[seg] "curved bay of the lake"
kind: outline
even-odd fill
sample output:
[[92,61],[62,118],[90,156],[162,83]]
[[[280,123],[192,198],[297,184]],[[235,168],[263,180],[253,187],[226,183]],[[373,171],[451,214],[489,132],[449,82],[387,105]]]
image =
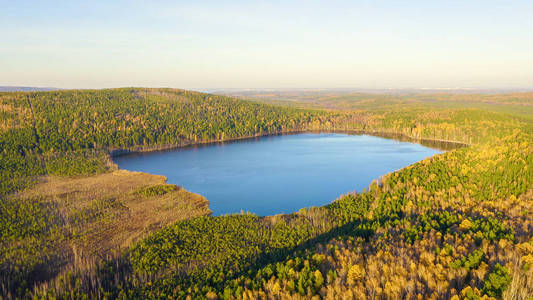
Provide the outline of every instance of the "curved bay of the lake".
[[194,146],[165,151],[132,154],[115,157],[114,162],[122,169],[168,176],[168,183],[179,185],[192,192],[200,194],[209,199],[209,206],[214,215],[220,215],[248,211],[262,216],[294,212],[304,207],[326,205],[343,194],[368,187],[371,182],[390,172],[394,171],[441,152],[418,144],[366,135],[355,135],[331,133],[304,133],[302,134],[278,135],[221,143]]

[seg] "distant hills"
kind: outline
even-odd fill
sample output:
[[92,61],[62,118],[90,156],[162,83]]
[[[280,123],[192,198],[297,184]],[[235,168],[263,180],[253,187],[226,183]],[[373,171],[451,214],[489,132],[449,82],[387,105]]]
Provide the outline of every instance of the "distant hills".
[[0,92],[9,92],[22,91],[26,92],[35,91],[48,91],[59,90],[58,88],[48,87],[34,87],[14,86],[0,86]]

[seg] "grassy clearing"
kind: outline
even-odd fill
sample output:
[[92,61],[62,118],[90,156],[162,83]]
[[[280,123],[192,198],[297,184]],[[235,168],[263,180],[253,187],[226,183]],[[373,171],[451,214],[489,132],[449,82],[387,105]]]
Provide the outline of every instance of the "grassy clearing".
[[92,268],[95,262],[103,257],[112,258],[136,241],[154,231],[181,220],[210,214],[207,200],[203,197],[173,185],[166,184],[166,177],[143,173],[118,170],[112,172],[88,177],[66,177],[45,176],[32,188],[7,197],[3,203],[2,212],[3,221],[11,226],[4,226],[2,233],[3,240],[1,249],[4,256],[0,259],[2,280],[7,286],[1,288],[13,291],[18,288],[23,289],[36,282],[45,281],[69,270],[87,270]]
[[[29,199],[38,195],[51,202],[56,203],[59,212],[64,219],[68,220],[67,225],[76,228],[76,241],[83,242],[83,248],[90,253],[97,254],[103,254],[111,250],[126,247],[133,241],[147,233],[171,223],[192,217],[210,214],[207,201],[204,197],[189,192],[174,185],[166,184],[166,177],[138,172],[131,172],[124,170],[118,170],[113,172],[90,177],[70,178],[47,177],[33,188],[17,195],[22,199]],[[143,191],[150,191],[159,186],[167,187],[166,193],[148,193]]]

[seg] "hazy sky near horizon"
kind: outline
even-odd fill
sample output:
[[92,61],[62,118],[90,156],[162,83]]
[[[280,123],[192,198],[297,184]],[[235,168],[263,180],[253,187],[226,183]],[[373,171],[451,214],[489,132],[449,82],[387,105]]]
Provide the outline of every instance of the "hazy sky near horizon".
[[447,87],[498,88],[533,88],[533,1],[454,1],[399,1],[395,0],[351,1],[84,1],[24,1],[0,0],[0,85],[45,86],[64,88],[94,88],[130,86],[170,87],[196,89],[209,88],[439,88]]

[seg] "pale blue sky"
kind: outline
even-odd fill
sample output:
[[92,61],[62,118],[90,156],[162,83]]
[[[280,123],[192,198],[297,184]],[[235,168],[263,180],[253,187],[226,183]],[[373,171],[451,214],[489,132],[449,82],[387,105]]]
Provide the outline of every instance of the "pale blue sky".
[[486,88],[533,88],[533,1],[452,1],[402,1],[398,0],[348,1],[85,1],[53,1],[0,0],[0,85],[50,86],[64,88],[94,88],[128,86],[142,86],[188,88],[331,88],[343,87],[364,88],[418,88],[463,87]]

